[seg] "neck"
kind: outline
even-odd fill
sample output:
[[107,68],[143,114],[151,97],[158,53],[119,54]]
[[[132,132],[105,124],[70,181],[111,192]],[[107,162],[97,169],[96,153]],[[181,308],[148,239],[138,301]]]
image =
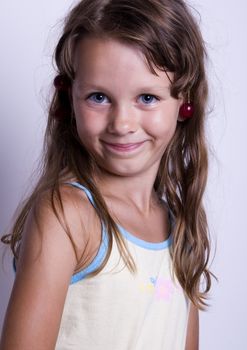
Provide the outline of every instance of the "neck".
[[119,176],[101,171],[99,175],[95,178],[96,183],[100,190],[103,196],[107,199],[112,199],[120,200],[130,206],[130,208],[134,208],[133,207],[145,215],[148,215],[155,205],[156,207],[159,200],[154,190],[154,186],[155,178],[154,173],[150,172],[146,172],[145,174],[137,174],[134,176],[129,177],[127,176]]

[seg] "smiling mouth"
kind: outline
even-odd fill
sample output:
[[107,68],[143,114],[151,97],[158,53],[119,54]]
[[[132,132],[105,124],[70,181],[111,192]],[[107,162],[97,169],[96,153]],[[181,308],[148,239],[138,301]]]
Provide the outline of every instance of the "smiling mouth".
[[119,152],[128,152],[133,151],[137,149],[143,145],[145,141],[140,142],[136,143],[112,143],[104,142],[103,140],[103,142],[107,149],[108,149]]

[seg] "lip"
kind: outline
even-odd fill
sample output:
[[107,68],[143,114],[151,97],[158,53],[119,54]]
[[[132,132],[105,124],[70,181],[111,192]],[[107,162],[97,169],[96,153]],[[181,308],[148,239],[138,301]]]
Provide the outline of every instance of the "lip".
[[145,141],[143,141],[135,143],[110,143],[103,141],[102,141],[104,145],[105,145],[107,149],[112,150],[118,152],[130,152],[135,150],[139,148],[143,145]]

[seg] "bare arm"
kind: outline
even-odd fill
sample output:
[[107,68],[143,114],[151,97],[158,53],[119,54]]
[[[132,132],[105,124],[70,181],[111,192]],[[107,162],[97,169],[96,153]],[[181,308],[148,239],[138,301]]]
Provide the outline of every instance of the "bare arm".
[[192,304],[191,303],[190,308],[188,321],[187,334],[185,350],[198,350],[199,348],[199,316],[198,309]]
[[[71,243],[64,229],[50,208],[42,204],[38,207],[39,228],[32,212],[29,216],[26,223],[21,246],[20,257],[18,261],[16,277],[6,314],[0,345],[1,350],[49,350],[54,349],[58,333],[66,295],[71,276],[77,263],[76,257]],[[75,213],[75,208],[68,199],[65,205],[65,213],[71,232],[75,232],[75,239],[77,234],[79,235],[80,220]],[[81,246],[84,242],[80,241]]]

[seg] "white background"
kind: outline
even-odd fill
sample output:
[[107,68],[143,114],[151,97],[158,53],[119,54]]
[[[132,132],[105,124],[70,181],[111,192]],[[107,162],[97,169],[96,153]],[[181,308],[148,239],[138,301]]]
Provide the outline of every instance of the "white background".
[[[214,282],[210,297],[211,306],[207,312],[200,315],[200,349],[205,350],[211,349],[240,350],[247,349],[247,290],[246,255],[247,233],[245,220],[247,192],[246,188],[247,172],[246,157],[247,141],[247,95],[246,91],[247,73],[246,65],[247,59],[247,4],[245,0],[238,0],[231,2],[223,0],[191,0],[190,2],[201,14],[200,23],[206,43],[209,56],[208,70],[210,81],[210,112],[208,116],[207,133],[210,146],[210,172],[205,201],[208,211],[209,222],[212,239],[212,254],[216,246],[216,254],[212,264],[212,269],[219,279],[218,283]],[[19,1],[2,1],[0,3],[0,126],[0,229],[1,235],[7,227],[18,203],[32,184],[30,176],[36,167],[42,144],[42,136],[44,131],[47,105],[54,73],[51,62],[54,45],[61,30],[63,16],[73,4],[73,0],[33,1],[29,0]],[[11,266],[10,254],[7,252],[0,267],[0,330],[13,281],[13,272]],[[5,251],[1,246],[0,255]]]

